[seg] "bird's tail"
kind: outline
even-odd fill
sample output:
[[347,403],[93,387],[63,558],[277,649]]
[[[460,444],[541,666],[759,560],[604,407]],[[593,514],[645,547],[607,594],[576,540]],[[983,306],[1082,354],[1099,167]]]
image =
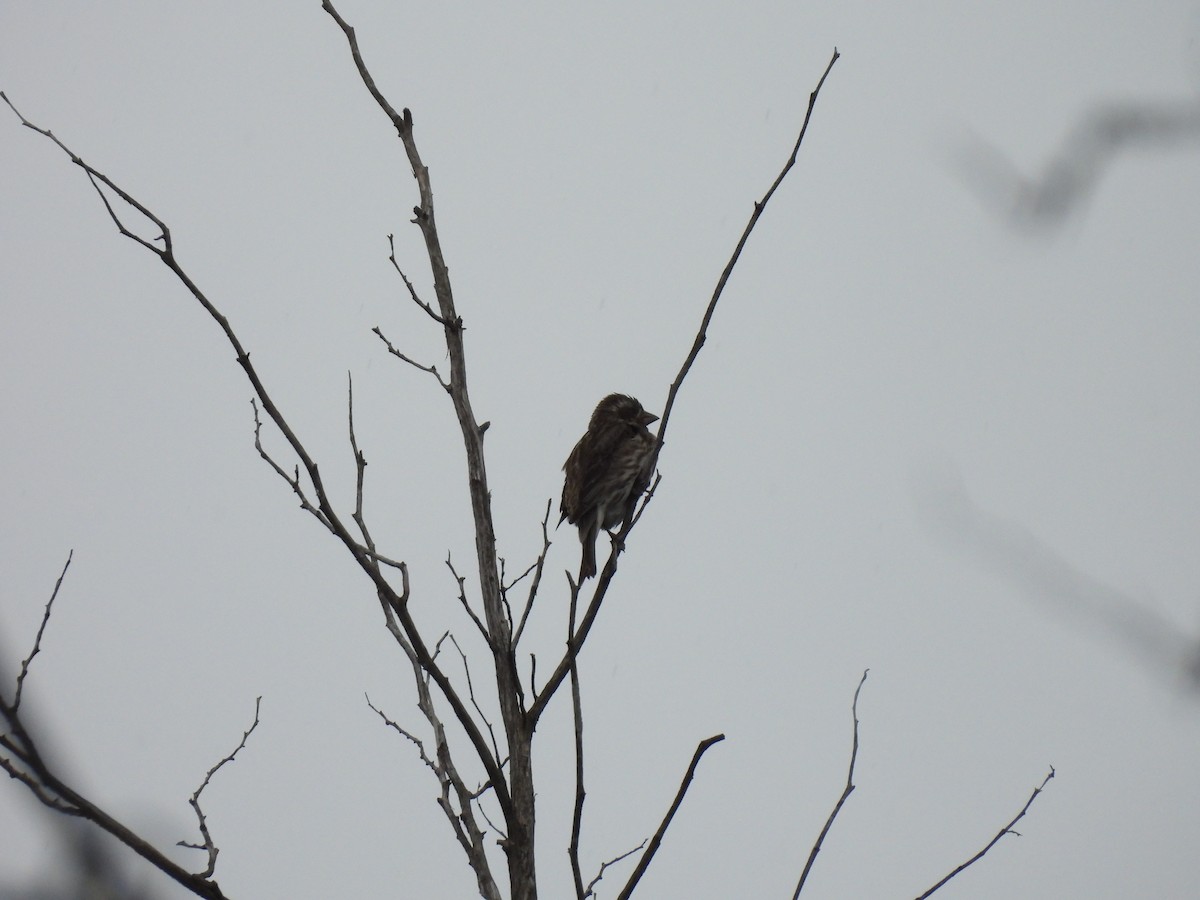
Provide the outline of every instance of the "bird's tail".
[[585,530],[581,529],[580,534],[582,546],[582,557],[579,582],[583,581],[596,575],[597,569],[595,552],[596,532],[589,529]]

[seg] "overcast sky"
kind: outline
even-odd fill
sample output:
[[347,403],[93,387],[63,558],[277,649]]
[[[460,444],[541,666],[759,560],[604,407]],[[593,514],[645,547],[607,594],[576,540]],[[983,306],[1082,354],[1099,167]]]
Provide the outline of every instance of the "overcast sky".
[[[843,54],[826,83],[796,168],[759,223],[677,404],[660,464],[664,482],[636,532],[582,659],[588,762],[585,870],[653,834],[698,741],[721,731],[641,891],[649,898],[790,897],[807,852],[846,780],[853,690],[866,667],[856,788],[826,843],[804,896],[912,898],[984,846],[1054,766],[1058,773],[1018,829],[938,896],[970,898],[1192,898],[1200,875],[1200,696],[1182,670],[1200,629],[1200,252],[1200,140],[1167,140],[1092,156],[1087,116],[1117,104],[1187,116],[1200,86],[1200,8],[1194,2],[644,3],[402,4],[341,0],[381,90],[413,113],[466,334],[474,407],[486,433],[500,552],[512,573],[534,560],[546,501],[560,492],[562,463],[601,395],[627,391],[659,413],[717,277],[751,210],[789,153],[809,95],[836,46]],[[263,707],[259,730],[204,794],[223,888],[232,897],[469,897],[475,886],[415,752],[367,708],[364,692],[393,718],[419,728],[409,666],[390,640],[369,584],[254,452],[249,386],[221,332],[155,257],[119,237],[82,172],[3,108],[0,116],[0,634],[6,695],[69,550],[75,558],[25,691],[73,784],[163,847],[198,838],[187,798]],[[409,222],[417,192],[396,137],[355,74],[343,36],[317,3],[7,3],[0,7],[0,87],[18,107],[169,222],[180,262],[229,319],[343,505],[352,502],[353,459],[345,437],[346,371],[354,373],[358,442],[369,459],[367,511],[382,551],[412,567],[415,617],[478,652],[444,559],[470,575],[473,553],[461,444],[450,404],[433,379],[388,357],[372,326],[420,361],[446,366],[438,328],[408,301],[387,259],[390,232],[404,269],[430,297],[420,235]],[[542,896],[567,897],[572,760],[567,695],[560,694],[535,741]],[[0,893],[43,883],[63,854],[56,831],[17,783],[0,785]],[[563,528],[527,641],[544,662],[559,652],[565,628],[565,569],[578,565],[578,541]],[[1023,217],[1047,196],[1012,190],[1080,147],[1089,189],[1060,217]],[[181,892],[130,855],[128,870],[166,898]],[[629,869],[616,867],[599,888],[612,898]],[[200,870],[201,853],[169,851]]]

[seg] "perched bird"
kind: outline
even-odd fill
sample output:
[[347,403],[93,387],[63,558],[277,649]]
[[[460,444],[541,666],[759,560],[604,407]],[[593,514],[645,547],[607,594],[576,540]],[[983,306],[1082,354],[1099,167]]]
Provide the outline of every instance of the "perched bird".
[[564,465],[565,479],[560,508],[561,514],[559,525],[565,519],[578,527],[583,552],[580,573],[580,582],[596,574],[595,542],[601,528],[612,529],[627,522],[632,516],[638,499],[648,486],[651,474],[649,464],[656,439],[646,427],[659,417],[647,412],[635,398],[620,394],[611,394],[600,401],[592,414],[587,431],[574,447]]

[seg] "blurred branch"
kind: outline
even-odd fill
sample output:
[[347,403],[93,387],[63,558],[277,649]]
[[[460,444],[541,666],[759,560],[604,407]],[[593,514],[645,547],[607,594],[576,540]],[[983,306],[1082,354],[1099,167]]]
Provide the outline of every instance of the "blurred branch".
[[43,805],[60,813],[89,821],[114,837],[192,893],[210,900],[224,900],[225,896],[211,876],[211,871],[199,874],[189,872],[167,857],[162,852],[66,783],[52,769],[29,730],[18,707],[20,687],[28,673],[30,661],[37,652],[49,620],[53,598],[58,594],[67,570],[65,565],[56,584],[38,630],[33,649],[22,664],[12,704],[0,694],[0,720],[3,724],[3,732],[0,736],[0,768],[15,780],[25,785]]
[[860,693],[870,669],[865,669],[854,694],[852,705],[853,729],[852,747],[846,784],[843,791],[829,815],[811,850],[798,882],[793,896],[793,900],[799,897],[822,845],[834,822],[846,801],[855,788],[853,781],[857,755],[859,747],[859,720],[857,714],[857,705]]
[[979,138],[960,154],[960,167],[982,200],[1006,216],[1013,224],[1057,226],[1093,192],[1110,164],[1122,153],[1138,147],[1168,147],[1200,139],[1200,102],[1156,103],[1148,102],[1102,104],[1085,113],[1054,155],[1035,178],[1024,177],[1001,151]]
[[1072,615],[1088,626],[1097,627],[1109,635],[1147,667],[1161,669],[1173,680],[1183,676],[1192,689],[1200,688],[1200,670],[1197,666],[1200,640],[1130,596],[1099,581],[1069,564],[1055,551],[1024,527],[988,512],[974,503],[958,477],[917,486],[918,500],[928,525],[947,543],[962,550],[1017,587],[1025,596],[1038,599],[1053,609]]

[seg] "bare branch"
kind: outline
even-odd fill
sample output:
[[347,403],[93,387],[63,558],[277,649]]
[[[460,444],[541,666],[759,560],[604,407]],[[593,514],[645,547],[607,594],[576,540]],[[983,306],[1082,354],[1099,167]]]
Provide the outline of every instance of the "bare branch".
[[618,900],[628,900],[650,864],[660,845],[666,831],[679,808],[690,785],[701,757],[711,746],[724,740],[725,734],[719,734],[700,742],[695,751],[693,757],[672,804],[646,849],[640,858],[634,871],[618,896]]
[[[467,789],[457,770],[447,740],[444,726],[434,706],[429,687],[430,674],[422,665],[403,631],[397,623],[391,606],[381,597],[387,627],[410,660],[418,696],[418,707],[433,731],[435,750],[433,758],[427,754],[424,743],[414,735],[387,717],[368,700],[368,704],[388,725],[415,745],[422,760],[438,779],[440,790],[437,802],[447,819],[475,874],[481,896],[490,900],[500,900],[500,893],[492,875],[484,844],[484,834],[474,818],[474,801],[479,794]],[[451,797],[459,803],[457,810]]]
[[21,664],[17,678],[13,703],[11,708],[14,714],[19,710],[24,682],[33,659],[40,651],[41,642],[51,614],[53,604],[58,594],[73,557],[73,549],[69,551],[68,558],[57,579],[50,597],[45,607],[42,619],[36,634],[35,640],[31,651]]
[[[162,250],[121,227],[121,233],[152,252],[163,262],[216,323],[235,352],[236,360],[250,382],[257,402],[285,439],[299,461],[296,474],[291,477],[265,453],[258,440],[258,451],[301,497],[303,507],[316,515],[322,525],[342,543],[372,582],[386,605],[393,610],[422,668],[429,673],[453,710],[495,786],[498,801],[507,814],[512,808],[511,797],[498,762],[493,756],[486,739],[446,676],[434,661],[404,603],[382,573],[375,556],[361,546],[337,514],[317,464],[275,403],[229,321],[199,288],[175,258],[170,232],[165,223],[137,200],[71,151],[49,131],[38,128],[26,120],[4,96],[0,95],[25,125],[53,141],[78,165],[82,167],[95,184],[97,180],[161,229]],[[484,478],[473,480],[473,505],[476,509],[488,493]],[[303,469],[312,485],[316,500],[315,504],[308,501],[299,485],[299,467]],[[435,266],[435,286],[448,277],[438,249],[439,268]],[[481,434],[477,426],[473,426],[479,443],[476,449],[481,453]],[[494,535],[491,530],[489,507],[488,532],[494,550]],[[452,355],[452,361],[462,350],[460,340]],[[457,317],[447,317],[461,331]],[[428,190],[428,175],[425,171],[423,185]],[[526,804],[532,806],[532,787]],[[478,468],[482,473],[482,459],[479,455]],[[332,5],[326,2],[324,6],[332,12]],[[415,155],[415,147],[410,147],[410,156]],[[100,191],[107,208],[109,201]],[[431,214],[432,200],[427,204]]]
[[402,279],[412,300],[435,321],[444,327],[448,323],[434,311],[432,307],[418,296],[412,283],[400,268],[395,255],[394,238],[393,234],[388,234],[389,252],[389,260]]
[[249,729],[245,731],[237,747],[209,770],[202,782],[189,801],[197,816],[203,844],[196,844],[184,841],[177,842],[177,846],[207,851],[208,861],[206,869],[199,876],[208,880],[214,873],[219,849],[215,844],[208,829],[206,819],[199,802],[200,796],[216,772],[225,765],[232,762],[236,756],[245,746],[249,737],[259,724],[259,713],[262,699],[260,695],[256,699],[254,720]]
[[366,549],[370,552],[372,559],[376,559],[375,554],[375,544],[371,537],[363,515],[363,491],[367,461],[358,445],[354,427],[353,386],[352,374],[348,371],[348,399],[347,403],[348,423],[348,436],[354,458],[356,474],[355,509],[352,517],[362,534]]
[[394,730],[414,745],[417,749],[420,759],[425,765],[436,773],[437,769],[434,762],[427,754],[422,740],[390,718],[380,709],[373,704],[368,695],[363,693],[369,708],[379,716],[386,726]]
[[[129,238],[164,259],[172,253],[172,245],[170,233],[165,223],[139,202],[113,182],[106,176],[93,168],[72,151],[49,130],[40,128],[25,118],[16,108],[4,93],[0,90],[0,98],[12,109],[24,126],[49,139],[59,147],[71,160],[76,165],[83,169],[122,236]],[[153,244],[126,228],[112,206],[107,196],[100,186],[101,182],[110,189],[126,203],[155,224],[160,229],[160,237],[155,239],[162,242],[165,247],[161,250]]]
[[[835,48],[832,57],[810,96],[806,114],[790,156],[764,196],[754,204],[754,209],[742,234],[718,281],[704,314],[692,347],[670,388],[660,421],[650,467],[655,466],[663,445],[667,426],[677,394],[706,340],[707,330],[728,280],[751,234],[768,203],[794,165],[808,128],[819,93],[840,54]],[[569,671],[573,656],[578,653],[590,630],[616,568],[616,560],[624,548],[625,539],[640,516],[640,511],[613,538],[613,549],[597,581],[592,599],[581,621],[580,628],[528,713],[530,719],[535,723]]]
[[865,669],[855,692],[852,704],[853,732],[852,749],[845,788],[827,819],[811,850],[796,887],[793,900],[799,897],[817,856],[822,848],[823,842],[846,801],[855,788],[853,780],[859,744],[859,720],[857,714],[857,705],[860,693],[870,669]]
[[329,528],[329,522],[320,509],[311,503],[300,483],[299,466],[295,467],[292,474],[287,473],[279,463],[266,451],[261,439],[261,432],[262,426],[257,399],[251,398],[254,420],[254,445],[261,458],[289,485],[300,500],[301,508],[315,517],[324,527]]
[[467,682],[469,698],[473,707],[488,731],[492,744],[493,752],[496,758],[500,760],[501,756],[492,724],[479,705],[474,692],[468,659],[453,634],[448,633],[448,638],[459,654]]
[[[583,738],[583,720],[579,676],[576,657],[571,655],[570,676],[573,712],[576,789],[568,853],[575,885],[577,900],[585,900],[587,889],[583,886],[581,867],[579,857],[579,845],[583,810],[586,794],[584,783]],[[578,590],[572,584],[568,622],[568,645],[575,632],[575,623],[577,608]]]
[[600,882],[604,875],[606,869],[627,858],[642,849],[646,846],[647,841],[643,840],[641,844],[607,861],[602,862],[596,875],[587,885],[583,895],[585,899],[595,895],[594,887]]
[[[513,647],[514,651],[519,642],[539,589],[550,544],[548,525],[551,512],[552,499],[548,499],[545,513],[541,524],[543,541],[542,549],[537,558],[534,569],[534,575],[523,611],[513,637]],[[514,581],[513,586],[518,582]]]
[[450,385],[444,381],[435,366],[427,366],[414,360],[395,348],[382,332],[379,326],[375,326],[372,330],[384,343],[390,353],[418,370],[431,374],[436,378],[443,389],[449,393],[451,389]]
[[953,878],[980,859],[997,843],[1007,834],[1020,835],[1013,828],[1026,814],[1039,794],[1044,790],[1048,783],[1056,775],[1055,770],[1052,765],[1049,772],[1043,781],[1032,793],[1020,812],[991,839],[988,844],[968,860],[957,867],[925,892],[919,895],[915,900],[924,900],[938,890]]
[[27,787],[42,804],[59,812],[87,820],[111,835],[165,874],[196,895],[211,900],[225,900],[225,896],[215,881],[204,875],[188,872],[147,841],[61,780],[44,761],[33,738],[28,732],[15,708],[0,697],[0,719],[4,722],[7,733],[0,735],[0,748],[13,757],[0,756],[0,768]]
[[691,350],[670,388],[657,431],[657,439],[651,465],[656,462],[664,441],[666,430],[678,391],[706,341],[707,331],[718,302],[748,240],[764,210],[776,191],[795,164],[819,94],[833,66],[841,56],[835,47],[832,56],[817,85],[810,95],[807,110],[797,138],[791,153],[779,174],[762,198],[754,204],[754,209],[738,242],[720,277],[703,317]]
[[465,576],[460,576],[457,572],[448,553],[445,563],[451,572],[458,586],[458,598],[462,606],[479,631],[485,642],[491,648],[492,641],[485,626],[472,609],[465,595]]
[[[469,395],[463,322],[459,316],[436,222],[434,199],[429,171],[421,159],[413,133],[413,118],[408,108],[399,113],[381,93],[364,62],[354,30],[328,0],[321,5],[343,32],[362,82],[394,128],[403,147],[418,187],[419,201],[413,219],[424,239],[450,367],[449,390],[464,446],[483,614],[491,644],[499,705],[509,756],[507,781],[466,707],[454,706],[491,778],[506,820],[509,839],[505,842],[509,873],[509,893],[513,900],[537,896],[534,851],[535,805],[530,744],[534,725],[527,713],[511,639],[511,624],[507,621],[501,599],[495,532],[483,444],[486,427],[475,416]],[[452,705],[457,700],[447,679],[422,658],[422,667],[431,672]],[[422,649],[410,624],[398,611],[415,649]]]
[[508,837],[505,831],[494,823],[490,816],[489,817],[481,801],[477,805],[480,813],[491,829],[499,836],[500,842],[507,842]]

